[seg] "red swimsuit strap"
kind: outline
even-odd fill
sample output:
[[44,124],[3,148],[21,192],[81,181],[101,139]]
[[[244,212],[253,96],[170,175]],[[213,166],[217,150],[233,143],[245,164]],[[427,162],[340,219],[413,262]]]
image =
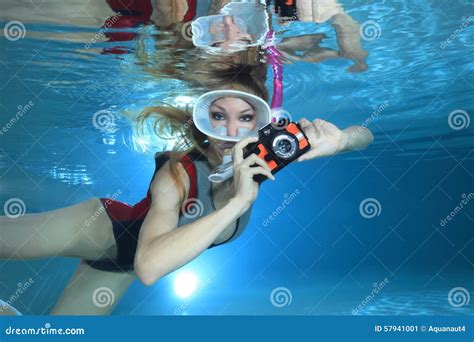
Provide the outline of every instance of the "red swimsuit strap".
[[187,22],[192,21],[196,14],[197,7],[196,0],[187,0],[188,6],[188,10],[183,19],[183,22]]
[[189,177],[190,181],[190,187],[187,199],[185,200],[193,199],[191,198],[196,198],[197,194],[197,177],[196,168],[194,163],[191,158],[187,155],[185,155],[182,159],[181,161],[183,166]]
[[[122,220],[130,220],[141,219],[145,217],[151,205],[152,199],[151,192],[149,187],[147,192],[147,196],[131,208],[133,210],[127,212],[123,212],[123,207],[121,213],[114,210],[114,216]],[[197,194],[197,174],[195,165],[192,159],[187,155],[186,155],[180,160],[185,170],[188,175],[190,182],[190,187],[187,198],[184,200],[187,201],[192,198],[196,198]],[[165,151],[164,155],[169,158],[171,153]],[[158,170],[155,170],[155,175]]]

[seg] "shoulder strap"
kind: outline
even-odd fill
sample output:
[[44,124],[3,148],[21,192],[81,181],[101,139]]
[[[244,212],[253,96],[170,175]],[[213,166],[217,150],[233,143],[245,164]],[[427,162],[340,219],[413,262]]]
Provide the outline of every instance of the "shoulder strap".
[[[151,203],[151,194],[150,187],[158,170],[169,160],[171,153],[169,152],[159,152],[155,154],[155,170],[149,186],[147,192],[147,196],[138,203],[133,206],[133,217],[138,218],[143,218],[149,210]],[[192,158],[189,157],[189,155],[185,155],[181,160],[183,166],[190,179],[190,187],[186,201],[191,198],[197,198],[197,177],[196,168]]]
[[[196,167],[194,163],[193,155],[194,157],[193,151],[183,157],[181,160],[181,164],[182,164],[189,178],[190,182],[190,187],[187,199],[186,200],[197,197],[197,176]],[[168,150],[167,152],[157,153],[155,156],[156,163],[155,173],[170,159],[171,154]]]
[[197,196],[197,178],[196,167],[193,161],[189,156],[190,155],[185,155],[182,159],[181,161],[183,166],[189,177],[190,181],[190,187],[187,200],[192,198],[196,198]]

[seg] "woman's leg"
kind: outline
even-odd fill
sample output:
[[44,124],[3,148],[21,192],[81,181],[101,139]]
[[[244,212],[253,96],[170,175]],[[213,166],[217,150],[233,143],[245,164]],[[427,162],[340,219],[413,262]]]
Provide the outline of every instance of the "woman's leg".
[[51,315],[107,315],[111,313],[125,292],[136,277],[134,272],[125,273],[104,271],[93,268],[81,260],[80,264],[66,288],[51,313]]
[[0,259],[17,259],[40,258],[57,256],[76,257],[83,259],[100,259],[110,257],[115,257],[116,249],[115,241],[112,229],[112,223],[99,199],[95,198],[71,206],[37,214],[27,214],[18,218],[0,217]]

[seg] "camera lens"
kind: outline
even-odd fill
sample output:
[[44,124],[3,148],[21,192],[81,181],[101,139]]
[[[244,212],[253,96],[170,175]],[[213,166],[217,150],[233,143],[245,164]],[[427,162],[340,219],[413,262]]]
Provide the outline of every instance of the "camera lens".
[[284,159],[288,159],[292,157],[293,157],[297,150],[297,146],[296,142],[294,138],[286,134],[281,134],[274,139],[272,144],[273,152],[279,157]]
[[287,140],[282,140],[278,142],[277,147],[277,148],[280,152],[281,153],[285,153],[285,154],[291,151],[291,143]]

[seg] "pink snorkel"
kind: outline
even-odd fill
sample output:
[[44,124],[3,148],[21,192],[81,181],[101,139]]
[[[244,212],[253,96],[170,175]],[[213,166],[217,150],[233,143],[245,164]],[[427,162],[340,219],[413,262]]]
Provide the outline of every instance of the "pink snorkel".
[[274,31],[270,30],[267,35],[267,45],[265,49],[267,54],[267,60],[272,67],[273,75],[273,94],[271,104],[271,109],[277,108],[281,108],[283,99],[282,68],[282,64],[279,57],[283,56],[273,44]]

